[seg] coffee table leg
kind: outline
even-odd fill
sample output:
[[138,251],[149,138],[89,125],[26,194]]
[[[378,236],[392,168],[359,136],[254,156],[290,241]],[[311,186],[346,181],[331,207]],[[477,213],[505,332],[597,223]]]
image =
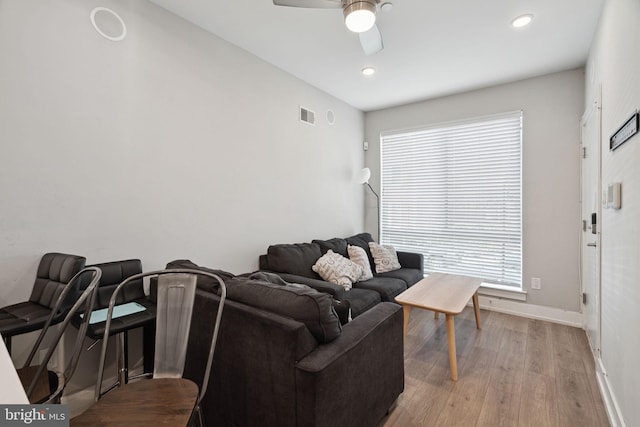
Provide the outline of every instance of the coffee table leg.
[[451,377],[453,381],[457,381],[458,379],[457,367],[456,352],[455,332],[454,319],[454,315],[450,314],[446,314],[446,322],[448,339],[449,355],[451,373]]
[[406,337],[408,328],[409,318],[411,310],[411,306],[405,304],[403,307],[404,319],[403,336]]
[[475,292],[473,296],[473,301],[475,316],[476,321],[477,329],[481,329],[480,312],[480,310],[477,291]]

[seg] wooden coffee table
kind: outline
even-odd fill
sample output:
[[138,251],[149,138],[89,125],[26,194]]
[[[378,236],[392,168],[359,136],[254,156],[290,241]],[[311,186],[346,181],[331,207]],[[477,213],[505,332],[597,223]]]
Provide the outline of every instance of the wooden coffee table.
[[477,329],[481,328],[479,307],[477,291],[481,283],[481,279],[465,276],[440,273],[432,273],[403,292],[395,298],[398,303],[402,304],[404,311],[404,336],[406,336],[411,308],[415,307],[434,311],[436,320],[439,313],[444,313],[446,318],[451,376],[453,381],[458,381],[455,334],[454,316],[462,311],[470,299],[473,299]]

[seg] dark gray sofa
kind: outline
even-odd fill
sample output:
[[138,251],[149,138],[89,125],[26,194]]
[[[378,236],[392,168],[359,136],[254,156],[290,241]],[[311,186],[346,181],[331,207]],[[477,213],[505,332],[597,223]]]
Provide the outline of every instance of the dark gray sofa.
[[[331,296],[306,287],[282,286],[241,277],[224,277],[228,294],[223,314],[211,377],[202,406],[206,425],[213,426],[308,427],[377,426],[404,388],[403,341],[402,333],[403,317],[401,306],[382,302],[342,327],[331,307]],[[194,311],[200,327],[190,329],[198,339],[190,339],[184,376],[197,382],[202,374],[196,367],[202,367],[219,299],[215,290],[199,282]]]
[[[398,251],[398,259],[402,267],[398,270],[380,274],[376,274],[374,261],[367,243],[375,241],[369,233],[361,233],[347,238],[335,238],[328,240],[314,240],[310,243],[280,244],[268,246],[267,254],[259,256],[259,264],[260,270],[276,273],[287,282],[305,284],[318,290],[330,294],[337,300],[345,300],[349,301],[354,319],[358,316],[381,302],[393,302],[397,295],[423,278],[423,254]],[[354,283],[351,290],[345,291],[343,287],[336,284],[325,281],[316,273],[311,268],[320,257],[330,249],[339,254],[348,257],[347,245],[361,246],[367,253],[374,277],[368,280]]]

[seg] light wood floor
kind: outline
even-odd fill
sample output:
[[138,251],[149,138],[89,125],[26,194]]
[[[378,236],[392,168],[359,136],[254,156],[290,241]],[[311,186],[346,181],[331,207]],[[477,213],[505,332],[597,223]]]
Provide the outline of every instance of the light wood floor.
[[380,427],[442,426],[483,427],[508,426],[563,427],[610,426],[596,382],[594,361],[589,350],[585,332],[581,329],[484,310],[481,311],[482,329],[477,331],[472,307],[467,307],[455,320],[459,378],[457,383],[450,381],[445,316],[436,321],[431,311],[412,309],[405,347],[405,388],[392,412],[381,422]]

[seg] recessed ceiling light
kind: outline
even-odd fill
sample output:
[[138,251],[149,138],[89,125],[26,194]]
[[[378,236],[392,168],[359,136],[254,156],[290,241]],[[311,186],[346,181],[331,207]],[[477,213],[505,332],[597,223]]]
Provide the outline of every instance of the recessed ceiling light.
[[366,67],[361,70],[361,71],[364,76],[372,76],[376,72],[375,68],[371,67]]
[[520,28],[526,26],[531,22],[533,18],[533,14],[526,14],[516,17],[511,23],[512,27],[516,28]]

